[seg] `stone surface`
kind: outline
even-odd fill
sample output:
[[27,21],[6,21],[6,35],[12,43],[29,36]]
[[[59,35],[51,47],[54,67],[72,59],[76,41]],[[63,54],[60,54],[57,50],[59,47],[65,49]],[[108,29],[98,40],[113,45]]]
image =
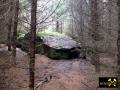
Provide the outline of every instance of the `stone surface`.
[[[48,56],[49,58],[56,59],[64,59],[77,58],[79,55],[79,51],[78,51],[75,49],[80,47],[77,43],[76,41],[72,40],[73,39],[65,35],[54,32],[52,35],[52,33],[48,33],[38,32],[36,38],[36,53],[44,54]],[[30,35],[29,33],[25,34],[20,34],[18,37],[17,43],[17,47],[26,52],[28,52],[29,43],[29,39]]]

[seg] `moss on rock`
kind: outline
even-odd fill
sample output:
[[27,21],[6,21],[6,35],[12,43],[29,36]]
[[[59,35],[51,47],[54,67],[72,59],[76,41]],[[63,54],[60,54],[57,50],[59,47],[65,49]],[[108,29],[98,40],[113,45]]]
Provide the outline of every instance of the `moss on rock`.
[[[67,59],[74,58],[78,57],[79,53],[79,52],[74,49],[78,47],[68,48],[63,48],[65,47],[64,44],[60,47],[58,48],[60,49],[53,47],[49,46],[49,44],[53,43],[53,45],[56,44],[54,41],[48,44],[45,44],[47,43],[43,40],[43,36],[54,36],[59,38],[59,34],[60,36],[61,34],[54,32],[55,33],[46,32],[48,33],[42,32],[38,32],[36,38],[36,46],[35,53],[37,53],[46,55],[50,58],[55,59]],[[22,49],[23,51],[28,52],[29,48],[28,50],[29,44],[29,40],[30,34],[28,33],[26,34],[19,34],[17,41],[17,47]],[[47,38],[44,39],[47,40],[45,39],[50,39],[49,37]]]

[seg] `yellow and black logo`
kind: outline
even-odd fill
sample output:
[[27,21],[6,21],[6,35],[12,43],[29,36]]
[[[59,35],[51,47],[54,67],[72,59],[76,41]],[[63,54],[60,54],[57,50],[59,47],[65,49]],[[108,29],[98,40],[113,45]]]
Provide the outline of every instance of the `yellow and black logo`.
[[102,87],[109,88],[117,88],[118,86],[118,78],[116,77],[100,77],[99,80],[99,87],[104,88]]

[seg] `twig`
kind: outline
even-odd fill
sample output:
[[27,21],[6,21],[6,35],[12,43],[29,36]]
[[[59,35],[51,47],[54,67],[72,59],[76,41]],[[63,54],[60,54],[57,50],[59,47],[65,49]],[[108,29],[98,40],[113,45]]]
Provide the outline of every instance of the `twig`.
[[53,77],[50,75],[48,80],[48,77],[45,77],[45,79],[37,84],[34,89],[35,90],[39,87],[43,87],[41,86],[44,85],[46,83],[50,82],[50,81],[52,78]]

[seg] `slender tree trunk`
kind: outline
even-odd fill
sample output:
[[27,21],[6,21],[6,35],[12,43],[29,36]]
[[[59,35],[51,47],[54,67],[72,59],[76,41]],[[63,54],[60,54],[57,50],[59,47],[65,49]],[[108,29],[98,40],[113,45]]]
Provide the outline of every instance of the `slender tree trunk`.
[[118,10],[118,37],[117,42],[118,54],[117,56],[118,60],[117,59],[118,63],[117,61],[118,65],[118,81],[119,79],[118,83],[119,85],[118,86],[120,89],[120,0],[117,0]]
[[91,0],[91,21],[92,35],[91,34],[93,41],[94,46],[93,44],[93,53],[92,60],[92,64],[94,64],[96,68],[95,67],[97,73],[98,72],[100,71],[99,58],[99,53],[97,51],[97,46],[96,42],[98,37],[98,30],[99,20],[98,16],[99,18],[98,11],[98,1],[100,0]]
[[61,23],[60,33],[62,34],[63,32],[63,26],[64,22],[61,21],[60,23]]
[[13,57],[16,57],[16,44],[17,36],[17,32],[18,20],[19,6],[19,0],[15,0],[15,8],[14,13],[15,11],[14,17],[14,21],[13,26],[14,24],[13,31],[13,43],[12,44],[13,48],[13,52],[11,53],[13,53]]
[[59,32],[59,21],[57,19],[56,24],[56,31]]
[[81,32],[81,36],[80,39],[81,37],[81,42],[82,46],[85,46],[84,35],[84,16],[83,15],[85,14],[81,13],[82,11],[83,13],[83,0],[81,0],[80,12],[81,11],[80,13],[79,11],[80,17],[81,24],[80,22],[80,24],[81,28],[80,26]]
[[10,11],[10,13],[8,25],[8,51],[11,51],[11,45],[12,47],[11,38],[12,34],[11,36],[12,32],[11,33],[12,25],[12,13],[11,13],[13,9],[13,2],[11,0],[10,8],[11,6]]
[[36,31],[36,18],[37,4],[37,0],[32,0],[31,3],[31,7],[32,5],[31,10],[31,25],[30,38],[30,45],[29,52],[30,60],[29,64],[30,70],[29,68],[30,72],[29,83],[29,86],[30,90],[34,90],[34,83],[35,77],[34,79],[35,73],[35,45]]
[[8,51],[11,51],[11,45],[12,47],[11,42],[11,28],[12,18],[11,20],[10,18],[9,23],[8,30],[9,28],[8,35]]
[[120,0],[118,0],[117,4],[118,6],[118,22],[119,26],[118,31],[118,38],[117,42],[118,52],[118,56],[117,54],[118,58],[118,65],[120,65]]
[[[109,13],[107,14],[109,14],[108,18],[109,16],[109,20],[108,27],[109,25],[108,30],[108,35],[109,33],[108,42],[108,48],[112,48],[111,42],[112,40],[112,0],[109,0],[108,3],[108,9]],[[107,51],[110,53],[111,53],[111,51]]]

